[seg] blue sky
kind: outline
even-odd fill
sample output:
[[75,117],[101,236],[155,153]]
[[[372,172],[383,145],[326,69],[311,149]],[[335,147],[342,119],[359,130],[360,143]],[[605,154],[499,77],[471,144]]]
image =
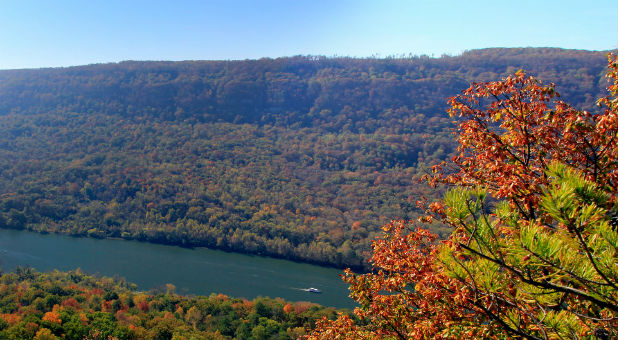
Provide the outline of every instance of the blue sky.
[[597,50],[616,49],[618,42],[618,0],[577,1],[565,0],[456,0],[370,0],[204,0],[199,1],[85,0],[74,1],[62,0],[0,0],[0,69],[50,67],[133,60],[247,59],[299,55],[352,56],[356,57],[400,55],[456,55],[466,50],[489,47],[555,47]]

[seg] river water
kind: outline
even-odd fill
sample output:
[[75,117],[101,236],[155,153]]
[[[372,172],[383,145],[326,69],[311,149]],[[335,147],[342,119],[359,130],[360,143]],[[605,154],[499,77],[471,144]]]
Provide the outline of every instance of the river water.
[[[167,283],[175,284],[177,293],[184,294],[206,295],[221,293],[234,297],[244,297],[250,299],[259,296],[280,297],[290,301],[309,301],[332,307],[351,308],[356,305],[348,296],[347,286],[339,277],[341,270],[271,258],[232,253],[201,248],[191,249],[126,240],[79,238],[53,234],[42,234],[25,231],[0,229],[0,268],[6,272],[18,266],[30,266],[39,271],[80,269],[87,273],[123,277],[128,281],[137,284],[140,291],[161,288]],[[319,288],[323,293],[311,293],[301,290],[310,287]]]

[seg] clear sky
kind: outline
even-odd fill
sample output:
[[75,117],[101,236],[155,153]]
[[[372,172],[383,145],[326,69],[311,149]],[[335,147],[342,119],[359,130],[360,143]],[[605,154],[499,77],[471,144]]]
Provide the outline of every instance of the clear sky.
[[616,49],[618,42],[618,0],[402,0],[185,0],[120,0],[0,0],[0,69],[66,66],[132,60],[172,60],[239,59],[301,55],[352,56],[356,57],[402,55],[456,55],[466,50],[489,47],[556,47],[595,50]]

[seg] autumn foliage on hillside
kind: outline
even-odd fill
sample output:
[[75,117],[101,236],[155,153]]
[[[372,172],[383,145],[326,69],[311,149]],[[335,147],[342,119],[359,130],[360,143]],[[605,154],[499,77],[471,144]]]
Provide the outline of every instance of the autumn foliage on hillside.
[[174,293],[174,286],[167,284],[167,292],[152,293],[138,292],[133,285],[120,280],[88,275],[80,271],[40,273],[28,268],[17,268],[14,272],[0,274],[0,339],[17,340],[55,340],[60,339],[87,340],[152,340],[180,340],[203,339],[223,340],[240,339],[270,339],[293,340],[306,333],[306,329],[313,327],[315,320],[325,316],[332,316],[335,312],[334,308],[326,308],[310,302],[287,302],[280,299],[258,298],[251,300],[229,297],[222,294],[213,294],[209,296],[182,296]]
[[397,221],[384,227],[384,236],[373,243],[372,272],[360,276],[346,271],[344,278],[350,285],[351,296],[361,305],[354,311],[361,321],[355,322],[346,315],[333,321],[323,319],[309,339],[495,339],[514,338],[537,339],[611,339],[618,336],[618,239],[616,209],[618,173],[618,63],[615,56],[609,56],[609,95],[598,100],[603,111],[595,114],[578,110],[561,101],[553,85],[546,85],[521,71],[501,81],[474,84],[460,95],[450,98],[450,115],[459,118],[459,126],[455,131],[459,144],[458,154],[451,163],[436,167],[436,174],[430,180],[431,184],[446,183],[451,187],[442,201],[431,205],[432,213],[451,227],[452,233],[446,241],[436,242],[434,236],[413,222]]
[[[413,204],[420,196],[436,201],[444,194],[417,182],[430,167],[454,155],[456,144],[449,134],[450,123],[444,98],[455,95],[470,82],[498,79],[522,67],[555,81],[566,99],[580,107],[593,108],[595,99],[604,89],[600,81],[605,59],[602,52],[539,48],[474,50],[457,56],[372,59],[304,57],[233,61],[129,62],[35,70],[0,70],[0,227],[99,238],[112,237],[191,247],[205,247],[270,256],[347,268],[366,269],[372,241],[380,234],[380,226],[395,218],[415,219],[424,212]],[[430,229],[444,237],[449,232],[438,222]]]

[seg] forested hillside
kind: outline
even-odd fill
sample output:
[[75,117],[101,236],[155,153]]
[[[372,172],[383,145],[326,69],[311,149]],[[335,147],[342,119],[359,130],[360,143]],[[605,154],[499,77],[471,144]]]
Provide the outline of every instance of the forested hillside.
[[604,92],[605,53],[554,49],[488,49],[467,52],[458,57],[369,59],[302,57],[237,61],[131,62],[52,69],[0,71],[0,226],[96,237],[117,237],[190,246],[204,246],[342,266],[362,266],[379,227],[393,218],[414,218],[419,214],[414,203],[423,196],[439,197],[417,180],[430,166],[450,156],[456,147],[450,136],[451,122],[445,112],[446,100],[474,82],[494,80],[522,68],[542,79],[552,80],[568,103],[593,111],[596,98]]

